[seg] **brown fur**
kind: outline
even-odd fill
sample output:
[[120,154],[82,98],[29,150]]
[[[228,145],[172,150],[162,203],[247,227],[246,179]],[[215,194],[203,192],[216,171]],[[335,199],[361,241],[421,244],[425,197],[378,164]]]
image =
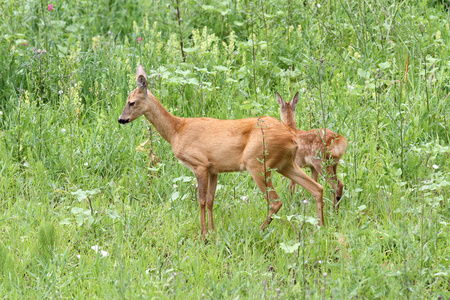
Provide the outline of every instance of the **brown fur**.
[[[198,183],[198,193],[200,208],[201,234],[206,237],[206,208],[208,212],[209,229],[213,231],[213,207],[218,173],[248,170],[262,192],[266,196],[266,188],[269,188],[267,201],[270,207],[268,216],[260,228],[264,229],[272,220],[271,216],[281,208],[282,203],[274,189],[270,179],[265,183],[264,174],[264,166],[260,160],[264,158],[261,127],[264,129],[265,145],[267,153],[265,160],[267,169],[273,169],[292,180],[306,189],[312,194],[316,201],[319,225],[323,225],[323,211],[322,186],[313,180],[300,169],[295,162],[295,154],[298,148],[294,131],[275,118],[270,117],[239,119],[241,120],[221,120],[209,118],[181,118],[170,114],[147,88],[147,76],[142,66],[138,66],[136,76],[138,88],[131,92],[121,115],[118,121],[123,124],[130,122],[143,115],[151,122],[164,139],[170,143],[175,156],[193,171]],[[270,170],[266,173],[270,177]]]
[[[330,184],[334,192],[334,208],[338,210],[343,191],[343,183],[338,179],[336,174],[340,158],[344,155],[347,145],[347,141],[343,136],[328,129],[315,129],[307,131],[297,130],[295,119],[295,108],[298,102],[298,92],[290,102],[285,102],[277,92],[277,102],[280,107],[281,121],[296,131],[298,146],[296,157],[297,164],[301,167],[309,167],[311,170],[312,177],[317,183],[319,174],[324,174],[324,168],[327,172],[327,180]],[[291,181],[290,186],[291,193],[295,192],[295,183]]]

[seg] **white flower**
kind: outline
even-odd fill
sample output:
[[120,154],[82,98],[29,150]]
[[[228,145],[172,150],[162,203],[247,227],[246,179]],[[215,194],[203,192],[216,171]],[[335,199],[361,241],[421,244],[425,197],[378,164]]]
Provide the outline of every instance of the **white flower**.
[[81,259],[81,255],[77,255],[75,256],[79,259]]
[[322,6],[319,4],[317,4],[317,7],[320,8]]
[[62,128],[64,129],[61,129],[61,132],[64,133],[66,132],[66,129]]
[[97,245],[93,245],[95,246],[91,246],[91,250],[92,248],[97,254],[99,251],[100,250],[100,254],[103,257],[105,257],[109,255],[109,253],[107,251],[101,250],[99,249],[101,248]]
[[0,110],[0,116],[4,115],[3,114],[2,110],[1,112]]
[[61,90],[57,93],[60,95],[62,95],[64,93],[63,90]]
[[431,166],[435,169],[438,169],[440,167],[438,165],[434,164]]
[[322,276],[327,277],[327,273],[326,272],[322,274],[324,275]]
[[248,199],[249,200],[247,196],[244,196],[240,197],[240,199],[247,203],[248,203]]
[[87,168],[88,164],[87,162],[83,164],[85,165],[83,166],[86,166]]
[[320,260],[317,262],[320,264],[322,264],[322,261]]

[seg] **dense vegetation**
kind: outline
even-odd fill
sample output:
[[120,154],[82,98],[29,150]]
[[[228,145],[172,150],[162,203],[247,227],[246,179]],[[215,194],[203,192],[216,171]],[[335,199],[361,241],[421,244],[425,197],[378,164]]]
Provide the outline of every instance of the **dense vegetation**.
[[[384,298],[441,299],[450,297],[450,146],[450,28],[449,2],[436,0],[372,1],[333,0],[329,1],[280,1],[208,0],[164,1],[73,0],[52,2],[30,0],[0,1],[0,295],[9,299],[55,298],[208,298],[340,298]],[[196,184],[193,174],[175,159],[169,146],[143,117],[124,127],[116,122],[129,92],[136,87],[134,75],[138,63],[144,65],[149,75],[150,89],[171,113],[184,117],[244,118],[264,115],[279,116],[275,98],[276,90],[288,100],[299,90],[300,98],[296,116],[300,129],[327,127],[345,136],[350,143],[338,172],[346,187],[339,214],[333,212],[331,188],[323,179],[326,227],[317,227],[315,206],[310,194],[300,189],[291,200],[287,180],[274,174],[275,186],[285,204],[265,233],[258,229],[268,211],[263,197],[247,173],[221,174],[214,211],[216,231],[210,234],[206,243],[201,239]]]

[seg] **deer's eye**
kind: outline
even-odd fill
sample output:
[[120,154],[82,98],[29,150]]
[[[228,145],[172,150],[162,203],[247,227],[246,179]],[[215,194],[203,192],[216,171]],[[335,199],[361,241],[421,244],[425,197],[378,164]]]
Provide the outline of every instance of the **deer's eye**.
[[135,102],[129,102],[129,106],[131,107],[134,106]]

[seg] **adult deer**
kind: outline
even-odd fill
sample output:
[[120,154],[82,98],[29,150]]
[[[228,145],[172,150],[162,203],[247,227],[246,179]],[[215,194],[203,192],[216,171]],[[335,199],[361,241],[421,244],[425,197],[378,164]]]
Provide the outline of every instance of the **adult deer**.
[[[343,136],[328,129],[315,129],[307,131],[298,130],[295,121],[295,109],[299,99],[298,91],[290,102],[285,102],[277,91],[276,99],[280,109],[281,121],[296,131],[297,139],[299,146],[297,150],[296,161],[300,167],[310,167],[312,177],[317,183],[319,174],[324,175],[324,168],[328,173],[326,177],[334,192],[334,208],[338,210],[343,191],[343,183],[338,179],[336,174],[340,158],[344,155],[347,145],[347,141]],[[290,185],[291,193],[295,192],[295,182],[291,180]]]
[[[122,124],[128,123],[143,115],[149,120],[164,139],[171,144],[175,156],[183,163],[193,171],[198,183],[198,198],[200,209],[201,232],[204,238],[207,234],[205,208],[207,207],[210,231],[214,229],[213,216],[213,205],[218,177],[218,173],[248,170],[269,204],[269,213],[260,228],[264,229],[271,221],[273,216],[281,207],[282,203],[274,190],[270,176],[270,170],[275,170],[303,187],[311,193],[316,202],[319,225],[323,225],[323,187],[313,180],[295,164],[295,154],[298,147],[295,135],[291,129],[278,120],[272,117],[252,118],[236,120],[222,120],[210,118],[185,118],[177,117],[169,113],[148,89],[147,76],[143,67],[138,65],[136,74],[137,88],[130,93],[122,113],[118,120]],[[263,150],[263,130],[264,140],[265,154]],[[267,183],[264,174],[269,175]]]

